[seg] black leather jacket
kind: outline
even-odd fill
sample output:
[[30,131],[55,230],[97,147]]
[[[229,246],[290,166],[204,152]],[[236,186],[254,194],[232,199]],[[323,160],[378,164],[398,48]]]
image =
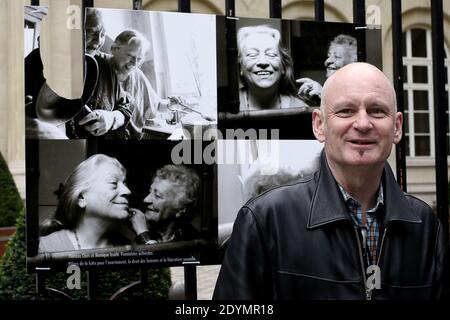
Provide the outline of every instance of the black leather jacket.
[[368,292],[366,288],[366,275],[359,234],[348,213],[342,196],[328,166],[324,153],[322,153],[319,171],[304,181],[271,190],[249,201],[239,212],[214,292],[214,299],[425,299],[441,298],[448,287],[448,242],[447,233],[428,205],[414,197],[403,193],[399,188],[387,162],[383,171],[384,203],[384,213],[380,227],[379,259],[378,263],[381,273],[381,288]]

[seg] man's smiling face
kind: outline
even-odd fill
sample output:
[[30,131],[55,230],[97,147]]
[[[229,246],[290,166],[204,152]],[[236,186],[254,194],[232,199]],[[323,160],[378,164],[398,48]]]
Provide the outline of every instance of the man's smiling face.
[[323,98],[323,105],[320,111],[316,110],[314,119],[315,134],[319,141],[325,142],[325,149],[328,161],[332,164],[349,169],[356,166],[364,166],[368,168],[383,166],[385,160],[389,157],[393,143],[398,143],[401,137],[402,113],[396,112],[395,103],[395,93],[387,78],[375,67],[364,64],[352,64],[338,71],[327,85]]

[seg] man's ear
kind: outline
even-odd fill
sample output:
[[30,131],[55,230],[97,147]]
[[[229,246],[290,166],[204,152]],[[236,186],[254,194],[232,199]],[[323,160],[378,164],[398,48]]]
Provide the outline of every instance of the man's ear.
[[80,208],[84,209],[86,206],[86,201],[84,197],[84,195],[85,194],[81,193],[80,194],[78,197],[77,203]]
[[325,140],[324,127],[324,115],[321,109],[315,109],[313,110],[312,119],[312,124],[313,132],[316,138],[319,142],[324,142]]
[[403,119],[403,115],[401,112],[397,112],[396,115],[394,126],[394,141],[393,139],[394,144],[395,144],[399,143],[402,137],[402,129]]

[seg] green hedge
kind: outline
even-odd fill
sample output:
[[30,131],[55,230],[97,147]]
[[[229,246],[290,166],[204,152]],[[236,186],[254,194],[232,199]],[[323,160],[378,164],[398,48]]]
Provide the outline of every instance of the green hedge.
[[23,207],[23,203],[21,199],[14,181],[6,162],[0,152],[0,227],[14,226],[16,220]]
[[[26,274],[26,261],[25,214],[23,209],[16,224],[17,229],[16,233],[8,244],[5,254],[0,262],[0,300],[10,299],[19,300],[25,299],[29,300],[44,299],[48,299],[49,297],[36,294],[35,289],[35,274]],[[149,269],[149,285],[144,289],[124,296],[123,298],[131,300],[140,299],[153,300],[166,299],[171,282],[169,268]],[[119,289],[135,281],[139,280],[140,275],[138,270],[126,270],[122,271],[101,271],[99,275],[99,284],[100,298],[106,300],[115,292]],[[61,273],[49,276],[46,282],[47,287],[51,287],[65,292],[76,299],[86,299],[87,295],[86,273],[82,273],[82,290],[70,290],[66,288],[66,282],[68,275],[62,272]]]

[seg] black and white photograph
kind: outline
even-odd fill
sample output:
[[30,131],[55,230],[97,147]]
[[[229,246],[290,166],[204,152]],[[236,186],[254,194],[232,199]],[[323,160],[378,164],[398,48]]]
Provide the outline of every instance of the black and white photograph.
[[[288,132],[286,122],[294,118],[303,120],[297,121],[297,126],[302,127],[301,121],[305,123],[304,129],[299,130],[305,133],[304,138],[313,138],[309,134],[311,110],[309,106],[297,96],[297,89],[294,76],[294,67],[289,46],[286,42],[289,38],[289,34],[284,34],[285,27],[290,25],[278,19],[263,19],[241,18],[235,21],[227,20],[222,24],[218,24],[218,37],[226,37],[226,46],[218,55],[226,55],[228,66],[219,68],[219,79],[226,77],[227,81],[219,81],[219,85],[223,84],[223,88],[219,88],[219,126],[223,132],[227,129],[282,129],[279,137],[284,138]],[[296,135],[290,138],[298,138]]]
[[[86,8],[84,28],[85,40],[85,62],[83,96],[78,99],[67,99],[58,95],[45,81],[34,95],[34,118],[45,126],[51,128],[55,126],[61,129],[53,134],[46,134],[49,130],[38,130],[28,138],[57,139],[82,139],[99,137],[107,140],[152,139],[175,140],[212,138],[204,132],[217,128],[216,50],[215,15],[189,14],[109,9]],[[32,78],[36,71],[32,68],[26,68],[26,78]]]
[[[37,203],[33,203],[33,194],[27,204],[28,249],[29,263],[36,265],[45,265],[59,262],[78,261],[83,266],[104,267],[121,265],[181,264],[185,259],[202,262],[205,251],[214,249],[217,236],[217,211],[214,192],[217,183],[214,165],[172,162],[172,152],[175,142],[155,140],[151,141],[106,141],[92,142],[88,140],[41,140],[30,144],[39,155],[37,165],[39,174],[35,186]],[[144,257],[149,258],[130,262],[125,257]]]
[[218,158],[223,160],[218,164],[218,179],[220,183],[218,189],[218,235],[220,251],[223,255],[227,247],[227,242],[231,234],[233,225],[240,208],[249,200],[269,190],[283,185],[295,183],[309,177],[317,171],[320,153],[324,146],[316,140],[227,140],[218,141]]
[[[351,62],[365,61],[365,35],[372,30],[358,29],[356,25],[347,23],[325,23],[269,19],[240,18],[236,21],[227,21],[217,24],[218,39],[226,40],[226,48],[218,46],[218,57],[226,57],[227,66],[218,66],[219,86],[219,127],[223,130],[228,128],[257,129],[279,129],[278,137],[282,139],[313,139],[310,120],[313,109],[320,106],[321,89],[326,78],[341,67]],[[381,57],[381,49],[377,52]],[[229,33],[234,30],[234,35]]]
[[292,43],[292,54],[293,58],[296,62],[295,66],[296,82],[299,87],[298,92],[298,96],[309,105],[314,106],[320,106],[323,82],[335,72],[347,64],[359,61],[366,61],[366,51],[364,46],[366,34],[366,29],[358,29],[357,25],[346,23],[324,23],[301,21],[291,21]]

